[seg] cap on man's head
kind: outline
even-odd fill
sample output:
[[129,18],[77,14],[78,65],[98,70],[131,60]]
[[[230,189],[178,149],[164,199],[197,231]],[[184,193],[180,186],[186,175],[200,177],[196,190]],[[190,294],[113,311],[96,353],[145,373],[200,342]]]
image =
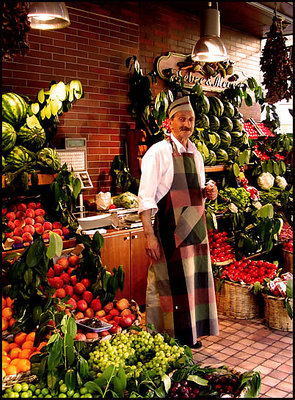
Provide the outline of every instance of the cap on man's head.
[[168,109],[168,118],[170,118],[176,113],[180,111],[190,111],[194,113],[194,111],[191,105],[190,101],[189,96],[184,96],[186,97],[182,97],[176,100],[171,103]]

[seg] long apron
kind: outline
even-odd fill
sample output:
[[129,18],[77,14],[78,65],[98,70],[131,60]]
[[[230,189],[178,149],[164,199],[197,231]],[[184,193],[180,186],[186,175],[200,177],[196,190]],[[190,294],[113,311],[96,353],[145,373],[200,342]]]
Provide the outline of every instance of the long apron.
[[196,168],[193,154],[189,153],[180,154],[175,150],[175,145],[171,142],[173,149],[174,179],[170,190],[158,203],[158,211],[155,218],[154,231],[160,243],[161,253],[160,259],[149,267],[147,284],[146,301],[146,323],[153,324],[157,332],[166,332],[172,337],[178,339],[181,344],[194,345],[198,337],[210,335],[218,335],[218,324],[216,303],[206,224],[205,209],[205,202],[200,185],[200,177]]

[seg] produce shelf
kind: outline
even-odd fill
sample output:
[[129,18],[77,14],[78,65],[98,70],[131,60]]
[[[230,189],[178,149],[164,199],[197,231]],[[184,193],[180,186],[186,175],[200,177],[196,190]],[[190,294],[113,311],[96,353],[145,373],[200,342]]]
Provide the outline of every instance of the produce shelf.
[[[58,174],[46,174],[38,173],[38,185],[48,185],[52,183],[57,175]],[[6,175],[2,175],[2,187],[4,188],[6,187],[5,176]],[[31,185],[31,174],[29,174],[29,185]]]

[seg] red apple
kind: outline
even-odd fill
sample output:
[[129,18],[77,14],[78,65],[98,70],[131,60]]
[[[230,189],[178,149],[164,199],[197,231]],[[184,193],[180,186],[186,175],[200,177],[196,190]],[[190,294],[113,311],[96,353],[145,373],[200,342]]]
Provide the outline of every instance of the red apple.
[[9,205],[9,211],[14,212],[14,214],[17,210],[17,208],[16,204],[13,204]]
[[24,220],[26,225],[32,225],[32,227],[35,223],[35,220],[33,218],[29,217],[26,217],[28,218],[24,218],[26,219]]
[[12,236],[12,240],[13,239],[15,244],[19,244],[23,243],[23,238],[19,236]]
[[45,221],[43,216],[35,216],[35,223],[38,223],[43,224],[44,222]]
[[34,202],[29,202],[27,206],[30,210],[31,209],[35,210],[36,208],[36,203]]
[[60,229],[52,229],[52,233],[53,232],[59,235],[60,236],[62,236],[62,230]]
[[79,256],[75,255],[70,255],[68,259],[69,264],[73,267],[74,266],[76,266],[79,262],[80,259]]
[[64,284],[63,280],[59,277],[55,276],[57,277],[52,278],[52,286],[57,289],[61,288],[65,285]]
[[73,294],[73,287],[69,285],[66,285],[64,288],[66,292],[66,294],[72,296]]
[[26,213],[26,217],[34,218],[35,216],[35,211],[33,209],[29,209],[29,208],[24,212]]
[[21,219],[23,220],[15,219],[17,220],[14,220],[15,227],[21,227],[25,226],[25,220]]
[[52,228],[55,229],[62,229],[62,224],[60,222],[56,222],[56,221],[52,223]]
[[62,227],[63,236],[64,235],[68,235],[70,232],[70,230],[66,227]]
[[91,283],[89,279],[85,278],[81,280],[81,282],[86,288],[90,287]]
[[124,309],[121,313],[120,315],[123,316],[131,315],[132,313],[132,311],[131,310],[127,308],[128,309]]
[[84,290],[82,297],[88,304],[91,303],[92,299],[93,299],[93,295],[92,292],[86,290],[85,292]]
[[38,209],[35,209],[35,216],[44,216],[45,214],[45,210],[40,208],[36,208]]
[[100,337],[104,337],[110,335],[109,331],[103,331],[99,333],[99,335]]
[[130,303],[129,302],[126,298],[123,298],[119,299],[116,303],[116,308],[121,311],[129,307]]
[[78,276],[74,275],[70,277],[70,281],[73,286],[75,286],[77,282],[77,277]]
[[82,333],[77,333],[75,337],[74,336],[74,340],[79,341],[85,341],[86,339],[86,335]]
[[5,238],[12,238],[14,234],[12,233],[14,232],[4,232]]
[[[67,272],[70,276],[72,272],[73,271],[77,268],[70,267],[67,269]],[[82,284],[82,281],[81,282]]]
[[80,295],[84,292],[85,292],[86,289],[84,285],[80,282],[79,282],[75,284],[74,288],[74,292],[79,295]]
[[114,306],[113,302],[110,302],[106,304],[103,308],[106,313],[109,313],[111,309],[112,310],[114,307]]
[[66,305],[67,304],[71,305],[71,309],[74,310],[77,308],[77,304],[75,300],[72,298],[71,298],[67,301]]
[[21,211],[17,211],[16,214],[15,213],[17,219],[25,219],[26,217],[26,216],[25,212]]
[[90,307],[91,305],[91,307],[94,311],[98,311],[102,309],[102,305],[100,299],[96,299],[92,300]]
[[54,268],[55,275],[59,276],[63,273],[64,269],[63,266],[59,265],[61,264],[56,264],[55,263]]
[[62,298],[66,297],[66,293],[64,288],[60,288],[58,289],[57,289],[55,293],[56,297],[61,298]]
[[85,312],[87,310],[88,306],[86,301],[82,299],[83,300],[79,300],[77,303],[77,309],[80,311]]
[[17,210],[20,211],[25,212],[27,208],[26,204],[24,203],[18,203],[17,206]]
[[90,318],[94,317],[94,310],[91,308],[87,308],[84,314],[86,315],[84,316]]
[[16,218],[16,214],[13,212],[9,212],[6,214],[6,218],[10,221],[14,221]]
[[15,228],[13,232],[14,234],[14,236],[22,236],[23,232],[23,229],[19,227],[18,227],[16,228]]
[[47,273],[47,277],[49,278],[53,278],[55,274],[54,271],[54,269],[52,268],[50,268]]
[[26,242],[32,242],[33,240],[33,236],[28,232],[26,232],[22,234],[23,241]]
[[120,314],[119,310],[118,310],[114,308],[110,310],[109,315],[114,316],[112,317],[116,316],[119,316]]
[[40,223],[35,223],[34,226],[35,230],[37,234],[42,234],[44,233],[44,229],[42,224]]
[[50,231],[52,230],[52,226],[51,222],[48,221],[44,221],[43,226],[44,230],[47,231],[45,230],[50,230]]
[[68,257],[62,257],[58,259],[57,262],[59,264],[63,266],[65,270],[66,269],[69,267],[69,262],[67,258]]
[[67,283],[65,284],[69,283],[70,279],[70,277],[68,273],[64,272],[60,275],[61,279],[63,279],[64,283]]
[[119,324],[120,320],[121,317],[119,316],[115,316],[114,319],[115,323],[118,324]]
[[107,316],[106,315],[105,311],[103,310],[98,310],[100,311],[96,311],[95,316],[95,317],[100,318]]
[[8,227],[13,231],[16,227],[14,222],[12,221],[8,221],[7,224]]
[[72,297],[76,302],[80,300],[81,300],[81,296],[78,295],[74,293],[72,296]]
[[34,226],[30,225],[25,225],[23,229],[24,232],[28,232],[32,235],[34,235],[35,231],[35,230]]
[[116,324],[115,323],[112,327],[112,328],[109,329],[109,332],[113,334],[117,334],[122,332],[122,327],[120,325]]
[[2,208],[2,216],[4,216],[7,212],[8,211],[7,208]]
[[129,315],[128,316],[124,316],[120,318],[120,320],[119,324],[123,327],[127,327],[131,326],[133,322],[133,318]]
[[44,242],[48,242],[49,240],[49,234],[50,233],[47,232],[43,233],[42,237]]

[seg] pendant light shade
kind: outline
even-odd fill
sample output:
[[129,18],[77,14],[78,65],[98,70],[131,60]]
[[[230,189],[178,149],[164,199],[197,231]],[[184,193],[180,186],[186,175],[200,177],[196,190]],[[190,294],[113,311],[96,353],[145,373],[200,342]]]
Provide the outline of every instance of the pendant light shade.
[[[219,10],[213,8],[209,8],[205,10],[203,18],[203,23],[201,20],[201,36],[199,40],[195,45],[193,49],[191,57],[193,61],[210,62],[216,62],[223,61],[227,59],[227,52],[225,47],[220,37],[220,14]],[[211,4],[209,2],[209,7]]]
[[70,21],[68,12],[64,2],[32,2],[30,5],[30,9],[28,14],[28,18],[30,21],[30,27],[33,29],[49,30],[52,29],[59,29],[67,27],[70,25]]

